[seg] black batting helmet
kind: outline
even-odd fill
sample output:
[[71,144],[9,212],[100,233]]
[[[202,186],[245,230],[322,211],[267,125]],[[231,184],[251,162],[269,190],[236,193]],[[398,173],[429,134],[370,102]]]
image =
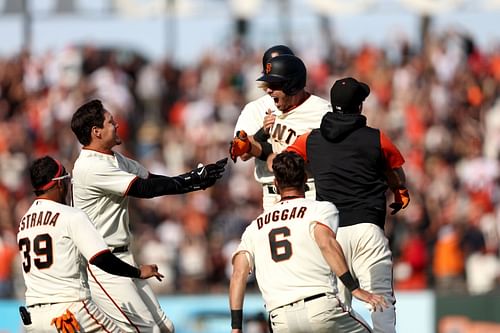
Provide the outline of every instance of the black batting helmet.
[[264,53],[262,60],[262,64],[263,68],[262,72],[266,71],[265,70],[266,64],[272,58],[276,56],[285,54],[294,55],[293,51],[288,47],[284,45],[276,45],[267,49]]
[[266,63],[264,73],[257,81],[263,81],[269,83],[281,83],[283,92],[288,95],[294,95],[296,94],[305,87],[307,74],[305,66],[301,59],[293,55],[280,55],[272,58]]

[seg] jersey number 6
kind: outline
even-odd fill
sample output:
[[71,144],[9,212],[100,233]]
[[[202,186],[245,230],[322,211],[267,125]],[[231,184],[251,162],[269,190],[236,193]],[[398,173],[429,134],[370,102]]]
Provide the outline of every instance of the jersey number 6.
[[[35,266],[39,269],[43,269],[47,268],[51,266],[53,262],[52,243],[52,239],[49,234],[40,234],[35,237],[33,241],[33,251],[37,257],[33,260]],[[18,246],[24,258],[23,263],[23,269],[27,274],[31,269],[31,243],[29,238],[23,238],[18,241]]]
[[[273,229],[269,232],[268,236],[271,252],[272,259],[276,262],[287,260],[292,256],[292,248],[291,243],[287,240],[283,238],[290,236],[290,229],[287,227],[282,227],[280,228]],[[277,239],[280,238],[280,240]]]

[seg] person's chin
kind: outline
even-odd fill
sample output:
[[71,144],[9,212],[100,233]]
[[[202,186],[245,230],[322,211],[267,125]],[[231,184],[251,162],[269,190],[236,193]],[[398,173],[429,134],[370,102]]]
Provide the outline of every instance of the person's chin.
[[122,140],[120,138],[116,138],[115,141],[115,145],[121,145],[122,144]]

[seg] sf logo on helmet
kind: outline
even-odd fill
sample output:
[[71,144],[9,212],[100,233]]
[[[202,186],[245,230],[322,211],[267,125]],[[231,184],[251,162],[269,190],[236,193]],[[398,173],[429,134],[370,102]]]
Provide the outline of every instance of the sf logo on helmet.
[[272,68],[272,64],[270,63],[268,63],[266,64],[265,73],[268,74],[270,73]]

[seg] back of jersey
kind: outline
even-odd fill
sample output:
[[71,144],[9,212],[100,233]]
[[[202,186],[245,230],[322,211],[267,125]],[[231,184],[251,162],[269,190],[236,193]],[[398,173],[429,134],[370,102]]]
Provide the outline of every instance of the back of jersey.
[[313,231],[316,223],[323,223],[335,232],[338,224],[338,212],[334,205],[328,202],[319,202],[307,199],[298,198],[278,203],[254,220],[242,236],[242,242],[238,251],[248,251],[253,258],[255,269],[256,277],[268,310],[323,292],[333,292],[332,283],[332,273],[313,237]]
[[[77,238],[79,243],[88,242],[87,255],[93,255],[98,247],[101,251],[104,243],[92,240],[94,234],[87,232],[88,219],[84,213],[74,208],[49,200],[37,199],[20,221],[17,238],[22,260],[22,265],[26,288],[26,305],[62,302],[76,301],[88,298],[90,294],[87,283],[86,268],[86,261],[81,254],[73,239]],[[93,246],[96,243],[100,245]]]

